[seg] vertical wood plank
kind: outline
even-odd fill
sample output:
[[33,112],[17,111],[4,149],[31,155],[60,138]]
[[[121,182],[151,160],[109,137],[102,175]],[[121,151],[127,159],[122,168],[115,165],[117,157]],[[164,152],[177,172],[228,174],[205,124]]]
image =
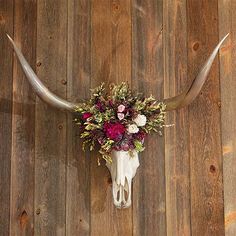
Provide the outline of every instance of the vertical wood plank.
[[[91,70],[92,69],[91,87],[98,86],[101,82],[112,83],[118,83],[125,81],[130,83],[131,77],[131,16],[130,1],[122,0],[94,0],[92,3],[92,58]],[[97,166],[97,158],[99,154],[93,153],[91,157],[91,235],[132,235],[132,208],[121,210],[115,208],[113,204],[110,175],[103,162],[101,166]]]
[[5,34],[6,33],[13,35],[13,1],[5,0],[0,0],[0,36],[1,40],[0,47],[0,54],[1,56],[0,65],[0,128],[0,191],[0,235],[9,235],[10,215],[10,183],[11,161],[11,152],[12,130],[12,93],[13,55],[6,37]]
[[[67,153],[66,142],[66,134],[67,130],[66,119],[66,114],[49,106],[41,101],[37,99],[36,112],[36,137],[35,182],[35,235],[65,235],[66,203],[66,157]],[[57,0],[44,0],[38,1],[37,12],[38,10],[37,25],[37,70],[39,78],[56,94],[62,97],[66,98],[66,85],[65,81],[67,77],[67,1]]]
[[[14,62],[13,75],[13,102],[12,137],[11,184],[11,216],[10,235],[32,235],[34,230],[34,160],[35,156],[34,155],[35,145],[34,141],[35,102],[35,97],[29,84],[15,56]],[[32,0],[30,1],[20,0],[14,2],[14,39],[33,68],[35,68],[36,25],[36,1]]]
[[[82,144],[79,135],[79,130],[77,126],[73,125],[73,115],[68,115],[68,131],[67,138],[68,142],[67,183],[67,197],[66,204],[67,208],[66,223],[66,235],[81,235],[85,236],[90,234],[90,156],[82,151]],[[68,2],[68,66],[67,70],[68,72],[67,77],[68,91],[67,96],[69,101],[75,101],[78,99],[82,99],[89,98],[90,90],[90,82],[91,70],[90,66],[91,46],[90,41],[91,35],[90,31],[91,23],[90,17],[91,1],[82,0],[78,1],[70,0]]]
[[222,140],[224,175],[224,198],[225,220],[225,232],[226,236],[232,236],[236,235],[236,200],[235,202],[236,190],[235,186],[236,180],[236,170],[235,172],[236,161],[235,157],[236,153],[236,120],[235,122],[236,113],[235,109],[236,105],[236,61],[236,51],[235,47],[236,33],[236,18],[235,14],[236,8],[236,2],[232,0],[230,1],[225,1],[219,0],[219,34],[221,38],[228,33],[230,33],[230,37],[222,48],[220,55],[220,71],[221,93],[221,112]]
[[[163,24],[163,1],[133,0],[132,3],[133,20],[132,25],[132,43],[132,86],[141,92],[144,92],[147,96],[152,94],[158,99],[163,98],[163,83],[164,79],[163,58],[163,40],[162,36]],[[145,145],[146,149],[140,156],[140,167],[134,180],[133,193],[133,235],[166,235],[165,196],[165,181],[164,138],[154,134],[153,136],[149,136]]]
[[[200,95],[189,108],[190,134],[190,143],[191,187],[191,211],[192,235],[224,235],[224,220],[223,197],[222,170],[221,142],[220,133],[220,110],[219,106],[220,98],[218,61],[216,61],[213,66],[209,77]],[[188,76],[192,79],[196,76],[204,62],[218,42],[218,6],[217,1],[192,0],[188,0],[187,11],[188,9],[188,58],[189,62],[188,67]]]
[[[190,179],[189,166],[190,162],[189,155],[189,124],[188,110],[187,108],[167,113],[166,124],[174,124],[174,127],[166,128],[165,133],[165,158],[166,192],[166,213],[167,235],[186,235],[184,236],[191,235],[190,204],[190,186],[189,177]],[[176,1],[166,0],[164,6],[164,46],[165,50],[164,54],[165,72],[165,97],[171,97],[176,95],[182,91],[186,87],[188,82],[190,82],[187,76],[187,30],[186,7],[186,1]]]

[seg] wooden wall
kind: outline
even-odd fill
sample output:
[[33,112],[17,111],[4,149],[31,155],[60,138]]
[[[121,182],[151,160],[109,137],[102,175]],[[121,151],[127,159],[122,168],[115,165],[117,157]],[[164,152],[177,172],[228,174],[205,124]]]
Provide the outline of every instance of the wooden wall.
[[[0,0],[0,236],[34,235],[103,236],[109,235],[172,236],[204,235],[208,236],[236,236],[236,71],[236,1],[231,0],[55,0]],[[89,89],[103,82],[118,82],[126,81],[134,88],[148,95],[152,93],[159,99],[177,94],[196,76],[202,64],[220,39],[229,32],[229,36],[212,68],[210,75],[200,95],[191,106],[175,112],[168,113],[167,122],[176,125],[165,130],[165,137],[150,136],[146,142],[146,150],[140,156],[141,165],[133,182],[133,203],[131,208],[119,211],[113,207],[111,188],[111,179],[105,166],[97,166],[96,153],[82,153],[78,130],[72,122],[72,116],[61,112],[46,105],[37,98],[26,80],[5,36],[5,32],[11,35],[41,79],[55,94],[73,101],[89,97]]]

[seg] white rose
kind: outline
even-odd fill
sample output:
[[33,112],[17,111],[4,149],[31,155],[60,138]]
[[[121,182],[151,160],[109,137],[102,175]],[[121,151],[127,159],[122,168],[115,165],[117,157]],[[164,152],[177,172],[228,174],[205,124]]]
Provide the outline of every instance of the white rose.
[[139,131],[139,129],[136,124],[132,124],[128,125],[127,131],[130,133],[138,133]]
[[142,115],[138,114],[136,118],[132,120],[138,125],[136,126],[142,127],[140,126],[145,126],[147,119],[145,115]]

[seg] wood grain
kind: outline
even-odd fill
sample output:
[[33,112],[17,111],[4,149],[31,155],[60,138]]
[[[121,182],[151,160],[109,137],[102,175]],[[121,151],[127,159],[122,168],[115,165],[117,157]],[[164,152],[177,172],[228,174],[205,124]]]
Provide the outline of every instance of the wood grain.
[[[35,235],[65,235],[66,228],[65,225],[66,213],[65,209],[66,203],[66,165],[67,145],[66,132],[67,134],[66,114],[50,107],[41,101],[37,100],[36,111],[36,137],[35,182]],[[37,70],[39,78],[56,94],[66,99],[66,86],[64,82],[67,77],[67,2],[60,0],[43,0],[38,2],[37,10],[38,14],[37,21]]]
[[[67,194],[66,205],[67,209],[66,214],[66,235],[81,235],[85,236],[90,234],[90,158],[89,153],[84,153],[82,150],[82,144],[79,135],[79,128],[72,123],[73,116],[68,114],[67,149],[67,154],[68,158],[67,163]],[[68,47],[67,82],[68,86],[67,95],[68,100],[73,101],[80,99],[88,99],[90,92],[90,84],[91,68],[90,64],[91,46],[90,41],[91,35],[90,31],[91,23],[90,18],[91,2],[84,0],[76,1],[68,0]]]
[[[0,235],[66,235],[70,236],[79,235],[136,235],[178,235],[203,235],[236,236],[235,168],[236,138],[235,110],[236,70],[235,60],[236,56],[236,4],[234,0],[180,0],[176,1],[166,0],[65,0],[0,0],[0,211]],[[226,33],[230,32],[230,36],[221,49],[219,59],[215,61],[208,79],[200,95],[189,107],[168,113],[166,123],[176,125],[166,129],[164,138],[154,134],[145,141],[146,150],[140,155],[140,165],[133,183],[133,204],[131,208],[123,210],[116,209],[113,204],[110,174],[103,161],[101,166],[97,166],[98,153],[82,152],[78,128],[72,122],[73,116],[62,112],[46,105],[37,98],[35,107],[35,96],[24,75],[4,35],[5,31],[9,33],[46,86],[58,95],[72,101],[89,97],[89,90],[102,82],[113,83],[128,82],[135,89],[148,95],[152,94],[159,99],[175,95],[194,79],[208,56],[219,41]],[[224,176],[223,174],[222,155],[224,159]],[[223,194],[223,176],[224,178],[224,197]]]
[[13,1],[5,0],[0,0],[0,36],[1,40],[0,47],[0,53],[1,57],[0,64],[0,164],[0,212],[1,210],[0,219],[0,235],[9,235],[10,215],[10,187],[11,165],[11,156],[12,124],[12,92],[13,60],[13,55],[6,37],[5,34],[7,32],[12,35],[13,33]]
[[235,14],[236,8],[236,1],[225,1],[219,0],[219,34],[220,38],[230,32],[230,37],[221,49],[220,56],[220,71],[221,93],[221,107],[222,143],[224,174],[224,200],[225,222],[225,236],[231,236],[236,235],[236,203],[235,199],[236,193],[235,185],[236,181],[236,173],[235,169],[236,163],[235,157],[236,151],[236,124],[235,120],[236,114],[235,108],[236,102],[236,82],[235,78],[236,74],[236,65],[235,61],[236,57],[235,45],[236,35],[236,18]]
[[[118,83],[125,81],[130,83],[131,75],[131,23],[130,2],[123,0],[118,1],[108,0],[96,0],[92,2],[92,42],[92,56],[91,58],[92,62],[91,66],[92,72],[91,87],[94,87],[98,85],[102,82],[110,83],[111,82]],[[93,153],[91,158],[91,235],[132,235],[132,208],[122,210],[116,209],[113,204],[112,196],[110,175],[103,162],[101,166],[97,166],[97,158],[99,154]]]
[[[219,77],[219,71],[218,62],[216,59],[208,79],[200,95],[192,104],[189,108],[190,153],[191,189],[191,221],[192,235],[224,235],[224,220],[223,197],[222,168],[221,138],[220,135],[220,111],[219,104],[220,100]],[[196,76],[204,62],[218,42],[218,6],[216,1],[210,1],[198,0],[200,1],[189,0],[187,5],[188,21],[188,77],[192,79]]]
[[[163,54],[163,2],[159,1],[135,0],[132,4],[133,19],[132,24],[132,87],[148,96],[152,94],[158,99],[163,98],[163,83],[164,79]],[[134,180],[133,193],[133,235],[166,235],[166,225],[165,182],[165,171],[164,142],[164,138],[157,135],[152,135],[146,139],[145,145],[146,149],[140,156],[140,167]]]
[[[166,213],[167,235],[175,235],[184,236],[191,235],[190,202],[190,183],[189,179],[190,175],[189,142],[189,125],[188,108],[180,109],[180,110],[167,113],[166,123],[175,125],[172,127],[165,129],[165,164],[166,186]],[[186,1],[165,1],[164,8],[164,29],[164,50],[165,76],[164,80],[165,86],[165,97],[171,97],[180,93],[187,85],[190,82],[187,75],[187,29],[186,6]]]
[[[34,133],[35,109],[35,97],[30,86],[27,81],[21,68],[21,67],[15,57],[14,61],[13,76],[13,112],[14,116],[12,118],[12,148],[11,171],[11,214],[10,235],[32,235],[34,231],[34,165],[35,137]],[[27,59],[34,69],[35,68],[36,50],[36,1],[28,1],[20,0],[14,2],[14,40],[21,49]],[[31,105],[25,107],[24,103]],[[18,107],[14,105],[18,103]]]

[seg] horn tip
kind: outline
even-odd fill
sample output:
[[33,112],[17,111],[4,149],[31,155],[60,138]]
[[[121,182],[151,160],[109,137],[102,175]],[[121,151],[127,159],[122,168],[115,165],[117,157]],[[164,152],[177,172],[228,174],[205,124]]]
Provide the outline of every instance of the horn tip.
[[13,43],[13,39],[6,33],[6,35],[10,41],[12,43]]
[[223,38],[221,41],[222,42],[228,37],[230,33],[227,33]]

